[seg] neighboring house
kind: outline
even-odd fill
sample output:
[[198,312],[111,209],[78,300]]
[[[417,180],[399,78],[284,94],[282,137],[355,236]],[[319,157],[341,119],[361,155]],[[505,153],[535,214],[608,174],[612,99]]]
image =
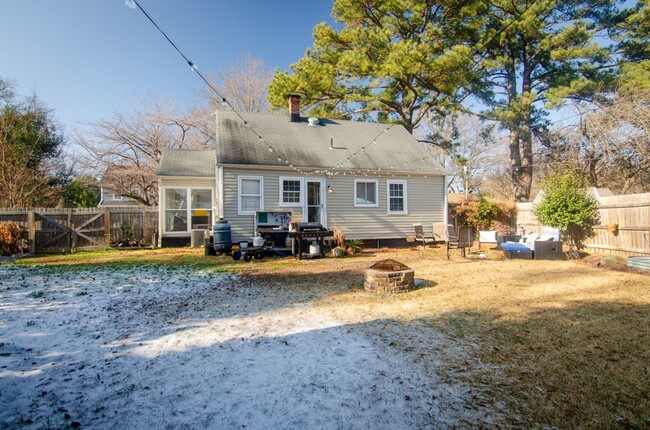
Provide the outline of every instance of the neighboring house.
[[421,223],[429,232],[433,223],[444,224],[446,220],[446,193],[444,169],[425,148],[401,126],[381,124],[327,119],[301,118],[299,114],[299,97],[290,98],[290,117],[265,114],[240,114],[246,119],[246,124],[233,112],[217,111],[216,151],[163,150],[158,170],[160,203],[160,227],[162,243],[189,242],[190,230],[212,224],[214,220],[222,218],[231,224],[233,241],[250,240],[254,234],[256,211],[291,213],[294,221],[318,222],[329,228],[337,226],[343,230],[347,239],[372,240],[373,247],[379,241],[401,241],[413,234],[413,223]]
[[131,198],[120,195],[113,190],[109,188],[101,187],[100,189],[101,193],[100,202],[98,203],[98,207],[119,206],[136,206],[139,204]]
[[137,206],[138,202],[131,198],[121,195],[113,189],[111,187],[110,182],[110,178],[114,175],[117,170],[114,166],[106,170],[100,181],[100,200],[97,207],[120,206]]

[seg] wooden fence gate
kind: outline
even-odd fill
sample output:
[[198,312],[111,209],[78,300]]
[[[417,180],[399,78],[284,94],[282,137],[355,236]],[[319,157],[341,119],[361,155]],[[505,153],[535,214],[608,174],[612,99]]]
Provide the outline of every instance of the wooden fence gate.
[[39,229],[34,229],[34,247],[36,252],[48,252],[86,250],[107,248],[109,244],[104,234],[104,221],[106,217],[106,212],[75,214],[71,213],[65,214],[46,214],[34,212],[34,224],[39,225]]

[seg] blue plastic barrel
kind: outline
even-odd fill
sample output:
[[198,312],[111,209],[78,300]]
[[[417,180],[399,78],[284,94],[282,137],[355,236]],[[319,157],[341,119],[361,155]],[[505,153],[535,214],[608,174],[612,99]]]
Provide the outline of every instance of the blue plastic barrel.
[[214,248],[216,252],[223,253],[229,253],[232,247],[231,234],[231,227],[227,220],[218,220],[213,226],[213,232]]

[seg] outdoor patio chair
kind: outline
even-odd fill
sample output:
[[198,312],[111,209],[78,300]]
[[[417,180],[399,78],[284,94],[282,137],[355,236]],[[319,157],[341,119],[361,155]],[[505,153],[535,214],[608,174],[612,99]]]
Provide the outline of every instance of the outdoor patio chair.
[[479,231],[478,248],[481,249],[481,245],[484,244],[491,243],[496,245],[498,243],[497,238],[497,232],[495,231]]
[[444,240],[444,235],[446,224],[442,223],[432,223],[432,233],[433,239],[437,242],[443,242]]
[[473,244],[474,236],[473,228],[470,226],[462,226],[457,229],[452,225],[450,224],[446,226],[447,259],[450,259],[449,249],[461,249],[462,256],[466,257],[466,248],[472,249],[471,248]]
[[421,241],[423,248],[427,246],[427,245],[431,245],[435,244],[435,240],[433,234],[429,236],[425,235],[422,224],[413,224],[414,228],[415,240],[416,244]]

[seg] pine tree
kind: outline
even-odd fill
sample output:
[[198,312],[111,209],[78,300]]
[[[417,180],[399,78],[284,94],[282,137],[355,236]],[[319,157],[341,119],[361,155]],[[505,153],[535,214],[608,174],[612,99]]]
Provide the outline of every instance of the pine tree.
[[488,41],[483,63],[486,73],[485,85],[492,90],[491,97],[485,99],[491,107],[489,116],[500,121],[502,126],[508,130],[512,181],[514,188],[514,198],[518,201],[527,201],[530,196],[533,173],[533,136],[544,129],[547,109],[559,106],[565,99],[588,100],[615,81],[609,48],[598,44],[594,39],[602,28],[599,23],[601,17],[610,13],[614,8],[614,0],[573,0],[569,1],[543,0],[498,0],[491,3]]
[[384,122],[399,122],[411,133],[429,112],[445,115],[467,95],[473,81],[472,55],[484,20],[485,5],[482,1],[444,0],[335,0],[332,14],[344,28],[337,30],[326,24],[319,24],[314,30],[314,47],[290,69],[292,73],[277,72],[272,81],[269,98],[273,108],[286,107],[286,95],[290,93],[302,93],[315,114],[326,116],[342,116],[354,113]]

